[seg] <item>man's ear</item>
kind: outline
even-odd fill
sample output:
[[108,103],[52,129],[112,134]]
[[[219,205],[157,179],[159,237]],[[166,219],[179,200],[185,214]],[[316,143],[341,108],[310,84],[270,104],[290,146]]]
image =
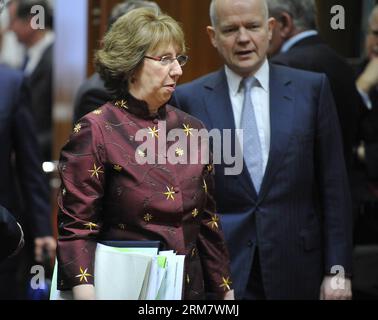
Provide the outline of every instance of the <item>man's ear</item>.
[[210,41],[215,48],[217,48],[217,42],[215,38],[216,38],[216,35],[214,27],[210,26],[207,26],[206,29],[207,33],[209,37]]
[[273,31],[277,24],[277,20],[274,18],[272,17],[268,19],[268,23],[269,37],[269,41],[272,40],[273,32]]
[[280,29],[279,31],[282,38],[287,39],[288,39],[293,35],[295,27],[294,24],[293,20],[291,16],[291,15],[286,12],[281,12],[278,19],[280,23]]

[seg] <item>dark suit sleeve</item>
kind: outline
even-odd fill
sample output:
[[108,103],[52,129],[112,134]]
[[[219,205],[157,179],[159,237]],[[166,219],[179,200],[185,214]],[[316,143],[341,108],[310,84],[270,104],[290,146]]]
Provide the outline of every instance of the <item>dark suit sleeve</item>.
[[351,274],[352,260],[352,223],[351,200],[346,171],[344,162],[340,130],[333,98],[327,78],[323,75],[320,91],[318,107],[316,133],[315,156],[315,161],[316,165],[315,172],[318,183],[318,190],[322,201],[320,205],[323,213],[325,257],[325,273],[329,275],[333,266],[343,265],[346,275]]
[[30,96],[27,88],[22,82],[18,89],[18,96],[14,110],[12,122],[12,137],[14,142],[14,146],[16,161],[16,168],[20,186],[25,203],[27,218],[33,238],[52,235],[51,214],[48,185],[47,180],[42,170],[41,158],[37,141],[35,128],[31,114],[29,112],[29,108]]
[[89,112],[93,111],[112,99],[110,94],[104,86],[103,82],[97,74],[96,74],[84,82],[80,87],[75,98],[73,123],[75,124],[78,120]]
[[0,206],[0,243],[1,241],[0,250],[0,262],[4,259],[9,256],[17,250],[22,239],[22,233],[21,229],[17,224],[16,220],[14,218],[4,207]]

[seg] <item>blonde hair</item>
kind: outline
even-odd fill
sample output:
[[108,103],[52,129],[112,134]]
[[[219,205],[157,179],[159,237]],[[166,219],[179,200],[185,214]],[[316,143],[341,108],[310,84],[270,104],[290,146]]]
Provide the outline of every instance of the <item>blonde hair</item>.
[[107,88],[115,97],[124,97],[128,91],[128,79],[132,76],[134,72],[141,64],[147,52],[152,53],[156,52],[160,48],[173,44],[181,54],[185,52],[185,44],[183,31],[179,25],[174,19],[167,15],[158,13],[157,11],[150,8],[141,8],[132,10],[118,19],[112,26],[103,39],[103,48],[97,51],[95,55],[95,64],[98,72],[104,81]]

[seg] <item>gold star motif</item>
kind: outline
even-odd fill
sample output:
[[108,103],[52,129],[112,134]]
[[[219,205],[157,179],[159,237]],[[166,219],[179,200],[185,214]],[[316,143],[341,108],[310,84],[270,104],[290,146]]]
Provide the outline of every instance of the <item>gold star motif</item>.
[[231,290],[230,286],[232,283],[232,282],[229,278],[229,277],[226,278],[222,277],[222,279],[223,283],[219,286],[225,290],[223,291],[229,290],[227,291]]
[[98,115],[102,114],[102,110],[101,109],[97,109],[93,111],[93,114]]
[[186,281],[188,285],[190,282],[190,278],[188,274],[186,276]]
[[193,248],[191,254],[192,258],[193,257],[196,255],[197,249],[195,248]]
[[195,208],[192,212],[192,215],[195,219],[198,215],[198,213],[199,213],[197,208]]
[[177,156],[181,157],[182,156],[184,155],[184,150],[181,148],[176,148],[175,152]]
[[144,221],[146,222],[150,222],[153,218],[153,216],[151,214],[147,213],[144,217]]
[[213,170],[213,165],[209,164],[208,166],[207,164],[207,168],[208,172],[212,172]]
[[74,133],[79,133],[82,127],[80,123],[79,123],[75,125],[74,130],[73,128]]
[[167,199],[165,200],[173,199],[171,200],[175,200],[174,195],[175,193],[173,189],[174,189],[173,187],[169,188],[168,186],[166,187],[168,191],[164,193],[163,194],[167,196]]
[[149,127],[148,126],[149,132],[147,133],[151,134],[151,137],[154,137],[158,138],[158,133],[160,130],[161,129],[157,129],[155,125],[153,128]]
[[96,164],[94,164],[94,169],[92,170],[88,170],[88,172],[92,173],[91,176],[91,177],[96,176],[97,179],[99,179],[99,175],[100,173],[104,173],[105,172],[101,171],[102,167],[101,166],[99,167],[96,166]]
[[206,194],[207,192],[208,194],[208,189],[207,184],[205,180],[203,180],[203,188]]
[[127,102],[124,100],[120,100],[115,102],[115,106],[119,107],[120,108],[128,109]]
[[91,231],[93,231],[92,227],[93,228],[98,229],[98,225],[94,223],[90,222],[83,225]]
[[64,187],[62,190],[62,195],[65,196],[67,191],[66,190]]
[[214,214],[212,217],[210,222],[208,222],[208,226],[209,224],[212,229],[217,228],[217,229],[219,228],[218,221],[219,223],[219,219],[218,215]]
[[191,128],[189,124],[185,125],[187,124],[183,124],[184,128],[184,131],[186,135],[187,136],[191,135],[191,136],[193,135],[191,131],[194,129],[192,128]]
[[143,157],[147,157],[146,156],[145,152],[139,149],[138,148],[137,153],[139,156],[145,158]]
[[121,166],[117,164],[118,165],[114,165],[113,168],[115,170],[119,172],[123,171],[122,170],[122,167]]
[[84,279],[87,284],[88,282],[87,276],[88,277],[94,277],[91,274],[87,273],[88,268],[87,267],[84,271],[81,266],[80,269],[80,274],[78,275],[76,275],[76,277],[80,277],[80,282],[83,282]]

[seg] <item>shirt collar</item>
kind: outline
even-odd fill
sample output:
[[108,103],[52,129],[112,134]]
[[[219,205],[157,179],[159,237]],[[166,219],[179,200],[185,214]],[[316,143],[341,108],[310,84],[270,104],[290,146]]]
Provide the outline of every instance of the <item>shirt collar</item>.
[[311,36],[318,35],[318,32],[315,30],[306,30],[308,31],[304,31],[296,35],[285,42],[282,47],[280,52],[282,53],[286,52],[298,42],[306,38]]
[[[226,65],[225,68],[225,72],[227,80],[228,86],[230,90],[231,95],[235,96],[239,93],[240,85],[240,84],[243,79],[242,77],[233,71]],[[253,76],[256,78],[262,88],[267,92],[268,92],[269,84],[269,64],[266,58],[264,62],[262,65],[256,72]]]
[[151,120],[156,119],[165,120],[167,111],[166,108],[166,104],[162,105],[155,114],[150,114],[147,103],[145,101],[137,99],[129,93],[128,93],[125,99],[119,99],[112,102],[117,107],[124,109],[128,112],[138,117],[147,120]]
[[30,75],[35,69],[39,63],[45,51],[54,41],[54,33],[50,31],[47,31],[42,39],[41,39],[35,44],[27,50],[28,61],[29,61],[25,69],[25,74]]
[[30,56],[36,55],[41,53],[49,46],[54,42],[54,33],[50,31],[47,31],[42,39],[41,39],[35,44],[27,50],[27,54]]

